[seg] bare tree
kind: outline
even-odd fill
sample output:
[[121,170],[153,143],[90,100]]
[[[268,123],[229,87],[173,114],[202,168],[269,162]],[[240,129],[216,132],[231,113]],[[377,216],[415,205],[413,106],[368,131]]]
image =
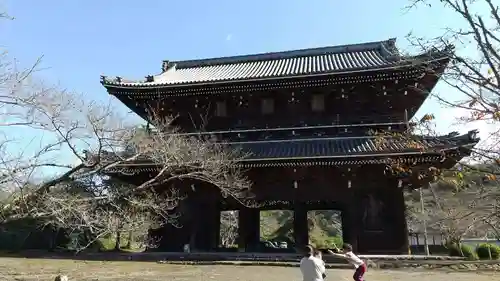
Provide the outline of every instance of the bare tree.
[[229,248],[237,243],[238,231],[238,211],[227,211],[225,212],[221,212],[221,225],[220,238],[222,247]]
[[441,76],[441,80],[448,85],[447,91],[453,92],[453,95],[433,91],[432,95],[445,106],[462,110],[464,114],[458,121],[462,123],[469,123],[479,121],[488,123],[492,129],[489,135],[481,147],[476,147],[474,155],[483,159],[488,159],[500,165],[500,56],[500,17],[498,7],[492,0],[411,0],[408,9],[442,6],[452,11],[454,16],[453,21],[455,27],[447,27],[444,33],[439,36],[432,38],[419,37],[410,33],[408,37],[412,46],[427,53],[437,49],[446,49],[454,51],[448,53],[451,62],[446,72]]
[[12,19],[10,20],[15,19],[9,15],[6,11],[0,11],[0,19]]
[[[466,172],[460,181],[453,171],[445,171],[439,180],[420,192],[414,191],[409,194],[406,199],[409,222],[412,227],[414,232],[420,233],[424,231],[423,227],[427,226],[435,232],[442,234],[447,245],[460,244],[462,239],[468,236],[481,237],[485,237],[493,235],[498,236],[498,231],[496,227],[499,223],[497,210],[499,197],[497,184],[484,178],[477,178],[474,173],[470,174]],[[423,201],[424,206],[420,206]]]
[[[55,87],[47,87],[32,77],[39,63],[32,68],[19,70],[5,53],[0,59],[0,165],[0,188],[12,192],[12,197],[3,204],[0,214],[3,222],[27,217],[43,219],[45,223],[73,231],[83,232],[90,237],[90,243],[103,236],[121,231],[144,230],[159,222],[175,224],[179,204],[186,196],[179,183],[183,181],[206,182],[219,189],[224,196],[230,196],[238,199],[247,196],[250,184],[235,161],[245,155],[212,139],[186,137],[178,133],[163,116],[157,118],[153,111],[151,123],[156,127],[154,133],[138,128],[136,123],[126,123],[126,116],[122,116],[110,105],[103,105],[87,100],[83,96]],[[121,177],[131,176],[129,166],[140,160],[149,162],[157,168],[157,172],[150,178],[134,186],[124,183],[110,184],[108,173]]]
[[[447,240],[452,243],[459,243],[462,237],[471,233],[492,232],[499,234],[497,229],[499,213],[498,194],[500,168],[500,18],[498,5],[490,0],[411,0],[406,9],[430,9],[440,6],[451,11],[453,15],[453,26],[446,27],[443,33],[431,39],[409,33],[408,38],[412,47],[431,56],[444,49],[451,62],[445,72],[439,75],[445,86],[446,92],[433,91],[430,95],[446,107],[463,112],[457,122],[464,125],[480,122],[488,124],[489,134],[481,143],[471,150],[472,156],[462,161],[449,171],[444,171],[431,167],[427,170],[417,172],[419,179],[425,179],[429,182],[435,181],[439,186],[444,182],[453,188],[444,191],[431,188],[427,190],[430,194],[424,218],[418,218],[419,214],[412,211],[412,207],[408,206],[410,219],[416,222],[425,220],[445,234]],[[433,127],[434,116],[431,112],[417,122],[413,130],[402,137],[410,141],[415,139],[410,136],[416,131],[427,136],[438,136]],[[403,165],[393,165],[392,170],[407,173],[412,167],[400,167]],[[426,73],[434,73],[424,64]],[[422,145],[415,141],[416,145]]]

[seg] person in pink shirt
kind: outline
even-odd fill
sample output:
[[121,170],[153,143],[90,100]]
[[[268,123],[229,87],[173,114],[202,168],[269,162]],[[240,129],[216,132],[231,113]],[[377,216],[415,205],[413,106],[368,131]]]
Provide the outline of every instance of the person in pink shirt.
[[364,275],[367,270],[367,268],[365,262],[358,257],[358,256],[354,254],[352,250],[352,246],[349,244],[345,243],[343,245],[341,253],[335,253],[329,249],[329,253],[334,256],[345,259],[351,264],[355,267],[355,272],[352,278],[356,281],[363,281],[364,279]]

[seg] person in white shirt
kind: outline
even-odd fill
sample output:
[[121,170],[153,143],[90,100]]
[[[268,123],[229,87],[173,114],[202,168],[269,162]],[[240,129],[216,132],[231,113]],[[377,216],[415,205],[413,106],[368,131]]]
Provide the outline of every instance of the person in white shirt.
[[304,248],[304,256],[300,262],[300,269],[303,277],[303,281],[323,281],[324,279],[326,269],[325,268],[325,264],[323,260],[319,258],[314,255],[314,250],[312,246],[309,245]]
[[[323,259],[322,258],[322,252],[320,250],[316,249],[314,249],[314,257],[318,258],[319,259],[323,262],[323,266],[325,264]],[[322,278],[325,279],[326,277],[326,271],[322,274]]]
[[333,255],[334,256],[346,259],[349,263],[353,265],[355,269],[355,274],[354,272],[353,279],[356,281],[363,281],[364,279],[364,275],[367,269],[365,262],[362,260],[352,252],[352,247],[350,244],[345,243],[343,246],[342,253],[335,253],[329,249],[329,253]]

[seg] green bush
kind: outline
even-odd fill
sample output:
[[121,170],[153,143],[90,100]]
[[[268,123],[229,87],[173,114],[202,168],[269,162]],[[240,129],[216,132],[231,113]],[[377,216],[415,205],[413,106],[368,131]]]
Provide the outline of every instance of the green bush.
[[456,245],[458,244],[453,244],[448,246],[449,254],[451,256],[461,257],[465,257],[468,259],[477,259],[476,253],[472,247],[468,245],[462,244]]
[[343,244],[343,238],[340,236],[330,236],[332,237],[328,237],[325,241],[325,243],[328,248],[334,248],[335,246],[339,248],[341,248]]
[[310,241],[312,245],[313,245],[317,248],[324,249],[330,248],[330,249],[335,247],[333,246],[336,246],[340,248],[342,247],[343,241],[341,236],[321,237],[316,237],[312,236],[314,237],[310,237]]
[[498,259],[500,256],[500,248],[498,245],[486,243],[485,243],[478,245],[476,249],[477,256],[481,259],[490,259],[490,252],[491,254],[491,259]]

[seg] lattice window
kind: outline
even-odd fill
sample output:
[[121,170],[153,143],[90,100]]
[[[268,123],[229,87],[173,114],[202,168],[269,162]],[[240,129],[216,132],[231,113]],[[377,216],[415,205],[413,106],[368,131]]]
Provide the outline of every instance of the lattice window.
[[313,112],[323,112],[325,109],[325,98],[323,94],[317,94],[312,96],[311,104],[311,108]]
[[267,115],[265,114],[270,114],[274,113],[274,100],[270,98],[264,98],[266,99],[262,99],[261,106],[261,108],[262,114]]
[[217,101],[216,104],[216,111],[215,113],[217,117],[226,117],[227,115],[227,105],[225,101]]

